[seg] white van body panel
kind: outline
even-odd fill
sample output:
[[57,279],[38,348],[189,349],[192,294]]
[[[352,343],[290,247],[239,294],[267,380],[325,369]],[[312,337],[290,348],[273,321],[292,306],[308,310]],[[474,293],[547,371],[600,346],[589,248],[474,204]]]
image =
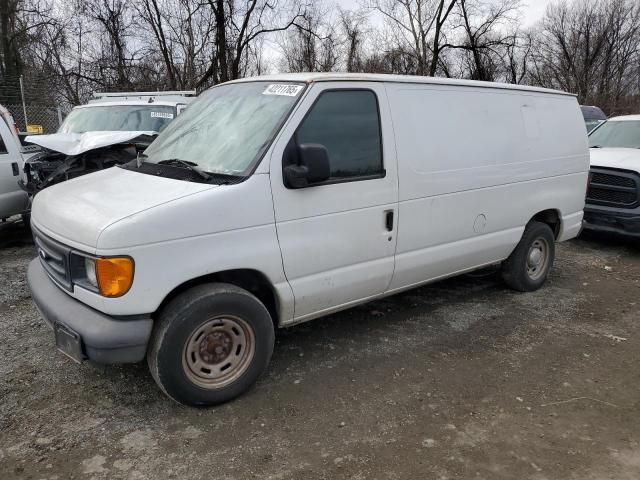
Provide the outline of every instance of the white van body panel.
[[[310,74],[269,77],[265,80],[306,82],[306,90],[251,176],[239,184],[216,186],[148,175],[115,167],[49,187],[37,195],[32,214],[34,226],[53,238],[73,248],[98,255],[129,255],[136,261],[133,287],[122,297],[108,299],[77,286],[67,294],[108,315],[137,315],[153,313],[176,287],[209,274],[234,269],[250,269],[265,275],[276,294],[280,326],[308,320],[355,304],[505,259],[517,244],[527,223],[540,211],[557,211],[561,222],[557,240],[573,238],[580,229],[588,171],[587,139],[581,114],[574,96],[543,89],[472,82],[371,75]],[[380,112],[385,176],[291,190],[283,185],[282,159],[284,148],[319,94],[329,89],[367,89],[375,92]],[[391,232],[386,229],[385,215],[394,212]]]
[[397,84],[387,84],[396,138],[399,168],[399,223],[395,270],[391,291],[505,259],[517,244],[527,223],[536,213],[546,210],[557,210],[561,218],[570,220],[570,232],[577,233],[580,227],[584,198],[576,193],[585,191],[588,176],[585,156],[587,141],[576,100],[572,97],[543,93],[467,87],[461,88],[438,85]]
[[[11,131],[3,117],[0,117],[0,138],[5,148],[4,150],[0,149],[0,219],[22,213],[29,209],[29,199],[27,194],[18,186],[18,181],[23,170],[24,160],[18,140]],[[16,164],[18,169],[18,176],[14,172],[14,164]]]

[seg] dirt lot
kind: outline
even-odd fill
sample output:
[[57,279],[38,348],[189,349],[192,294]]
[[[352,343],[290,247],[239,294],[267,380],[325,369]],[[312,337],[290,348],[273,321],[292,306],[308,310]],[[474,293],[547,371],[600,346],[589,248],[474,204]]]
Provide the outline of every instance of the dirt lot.
[[0,332],[0,478],[191,479],[337,479],[595,479],[636,480],[640,474],[640,243],[591,236],[559,246],[554,273],[545,288],[533,294],[517,294],[506,289],[495,276],[455,278],[280,332],[272,365],[255,389],[238,400],[215,409],[199,410],[175,405],[159,392],[143,365],[112,367],[73,364],[54,350],[52,336],[31,304],[25,281],[26,265],[35,252],[27,234],[18,223],[0,225]]

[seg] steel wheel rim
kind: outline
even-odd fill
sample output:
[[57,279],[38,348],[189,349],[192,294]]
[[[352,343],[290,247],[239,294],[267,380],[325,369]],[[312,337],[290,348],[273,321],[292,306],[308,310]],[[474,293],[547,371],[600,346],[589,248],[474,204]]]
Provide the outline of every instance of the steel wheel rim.
[[526,260],[527,274],[531,280],[538,280],[545,274],[549,260],[549,250],[550,250],[548,242],[543,238],[537,238],[532,244],[528,252]]
[[216,389],[232,383],[245,373],[250,364],[255,352],[255,337],[252,329],[246,320],[232,315],[224,315],[207,320],[192,332],[184,346],[182,360],[184,373],[194,384],[207,389]]

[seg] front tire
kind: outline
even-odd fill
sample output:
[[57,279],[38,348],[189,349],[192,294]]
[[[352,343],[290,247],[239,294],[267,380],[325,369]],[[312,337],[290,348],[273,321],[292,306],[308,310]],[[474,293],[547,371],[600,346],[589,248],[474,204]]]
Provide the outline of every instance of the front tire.
[[555,238],[552,230],[547,224],[533,221],[527,225],[520,241],[509,257],[502,264],[502,275],[506,284],[513,289],[524,292],[534,291],[540,288],[546,280],[555,258]]
[[147,356],[147,360],[151,374],[162,391],[178,403],[194,406],[206,406],[219,404],[231,400],[249,389],[268,366],[274,347],[274,329],[271,317],[265,306],[253,295],[245,290],[230,284],[217,283],[197,286],[181,294],[170,302],[162,311],[153,331]]

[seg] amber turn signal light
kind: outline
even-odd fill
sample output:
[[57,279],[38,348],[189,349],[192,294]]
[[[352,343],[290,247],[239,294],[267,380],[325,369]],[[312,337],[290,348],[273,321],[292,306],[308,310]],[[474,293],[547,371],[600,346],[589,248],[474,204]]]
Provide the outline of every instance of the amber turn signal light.
[[130,288],[133,282],[134,266],[133,260],[128,257],[109,257],[107,258],[97,258],[95,261],[96,277],[99,291],[104,297],[118,297],[124,295]]

